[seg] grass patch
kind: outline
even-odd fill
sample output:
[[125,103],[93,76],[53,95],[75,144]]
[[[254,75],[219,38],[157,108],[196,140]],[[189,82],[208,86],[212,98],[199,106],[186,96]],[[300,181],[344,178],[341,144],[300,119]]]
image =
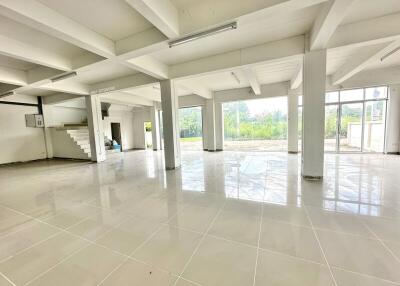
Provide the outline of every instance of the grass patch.
[[202,140],[202,137],[188,137],[186,138],[180,138],[180,141],[183,142],[198,142]]

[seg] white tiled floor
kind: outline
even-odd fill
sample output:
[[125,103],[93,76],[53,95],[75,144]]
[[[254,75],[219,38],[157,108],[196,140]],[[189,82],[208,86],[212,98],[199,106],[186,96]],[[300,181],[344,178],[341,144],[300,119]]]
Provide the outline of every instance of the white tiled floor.
[[164,172],[162,152],[138,151],[112,155],[106,162],[99,164],[55,160],[0,167],[0,286],[21,285],[129,285],[152,286],[303,286],[381,286],[400,285],[400,157],[379,155],[326,155],[324,182],[304,182],[299,175],[300,157],[281,153],[222,152],[214,153],[185,151],[182,155],[182,169]]

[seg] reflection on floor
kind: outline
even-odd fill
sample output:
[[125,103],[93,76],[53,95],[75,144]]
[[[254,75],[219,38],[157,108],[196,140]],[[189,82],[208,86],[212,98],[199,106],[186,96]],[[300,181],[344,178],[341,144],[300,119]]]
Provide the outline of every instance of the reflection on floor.
[[388,286],[400,283],[400,158],[396,156],[372,155],[326,155],[325,177],[323,183],[302,181],[299,172],[300,160],[298,156],[281,153],[219,152],[183,152],[181,170],[165,172],[161,152],[139,151],[112,155],[108,161],[100,164],[58,161],[39,162],[0,168],[0,285],[176,285],[231,286],[262,285],[309,286],[346,285]]
[[226,140],[225,138],[224,145],[224,150],[229,151],[241,151],[250,152],[259,151],[263,152],[270,151],[287,151],[288,144],[287,140],[237,140],[239,141],[231,140]]

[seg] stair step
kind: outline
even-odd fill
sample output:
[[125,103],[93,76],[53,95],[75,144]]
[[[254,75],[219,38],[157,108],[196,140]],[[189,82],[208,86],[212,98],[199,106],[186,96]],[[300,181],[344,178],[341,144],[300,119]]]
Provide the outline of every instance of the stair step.
[[68,130],[66,131],[70,134],[76,135],[85,134],[89,134],[89,131],[86,129],[78,129],[76,130]]
[[79,145],[81,149],[90,149],[90,144],[77,144]]
[[90,141],[88,140],[83,139],[85,140],[75,139],[73,140],[79,145],[85,145],[90,144]]

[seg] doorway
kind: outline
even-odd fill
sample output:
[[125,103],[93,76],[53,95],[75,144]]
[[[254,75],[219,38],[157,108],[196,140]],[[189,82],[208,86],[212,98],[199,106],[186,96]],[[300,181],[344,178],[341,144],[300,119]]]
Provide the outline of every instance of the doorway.
[[152,126],[151,122],[144,122],[144,129],[145,145],[145,149],[151,149],[153,148],[152,135]]
[[120,123],[111,123],[111,132],[112,140],[117,142],[117,144],[121,146],[121,152],[122,150],[122,145],[121,132],[121,128]]

